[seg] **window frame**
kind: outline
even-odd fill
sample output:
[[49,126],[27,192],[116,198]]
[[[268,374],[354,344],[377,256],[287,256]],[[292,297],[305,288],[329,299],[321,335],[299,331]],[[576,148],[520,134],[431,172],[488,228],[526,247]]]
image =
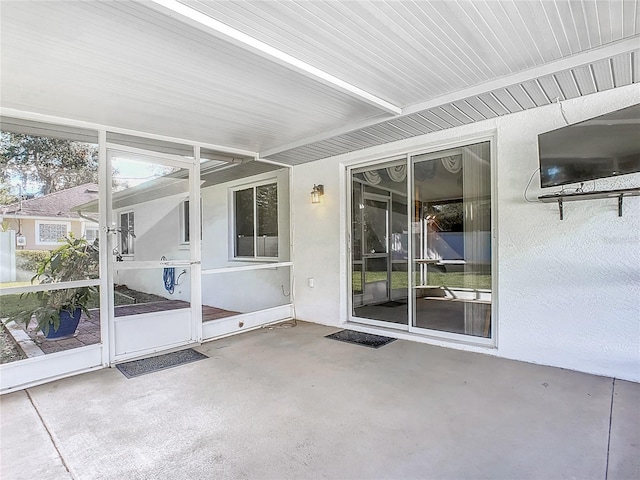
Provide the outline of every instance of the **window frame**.
[[85,225],[84,228],[83,234],[83,238],[89,241],[87,237],[87,231],[95,231],[95,235],[94,240],[90,241],[90,243],[93,243],[99,236],[99,226],[96,224],[92,224],[90,225]]
[[[280,218],[281,210],[279,198],[281,189],[277,177],[273,177],[261,181],[240,185],[229,189],[230,193],[230,211],[229,215],[230,221],[230,229],[229,256],[231,261],[262,261],[267,262],[278,261],[280,257],[280,242],[281,220]],[[258,221],[257,189],[262,186],[269,186],[275,184],[277,201],[276,210],[277,226],[277,254],[274,256],[261,256],[257,255]],[[253,223],[253,249],[254,253],[252,256],[236,254],[237,248],[236,244],[237,236],[236,207],[236,192],[252,189]]]
[[[179,246],[186,246],[190,245],[189,230],[189,225],[188,220],[190,223],[190,210],[189,212],[190,199],[186,198],[181,201],[179,205],[180,236],[179,241]],[[202,214],[200,217],[200,240],[202,240],[203,230]],[[200,211],[202,212],[203,203],[201,197],[200,202]]]
[[118,251],[121,256],[133,257],[135,253],[135,238],[127,231],[127,237],[129,241],[128,246],[129,247],[126,253],[123,250],[122,216],[127,214],[127,230],[129,225],[131,223],[129,219],[133,215],[133,231],[135,235],[135,214],[134,210],[127,210],[125,211],[118,212]]
[[65,237],[69,235],[71,231],[71,222],[51,220],[35,220],[35,245],[50,246],[60,245],[61,243],[59,240],[55,241],[42,241],[40,235],[40,225],[65,225],[66,229]]

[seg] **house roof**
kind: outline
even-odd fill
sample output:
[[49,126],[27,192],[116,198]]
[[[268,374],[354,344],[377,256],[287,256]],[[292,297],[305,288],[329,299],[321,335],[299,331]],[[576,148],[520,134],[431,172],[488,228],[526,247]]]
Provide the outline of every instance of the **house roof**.
[[543,2],[537,0],[381,1],[199,1],[155,0],[147,2],[5,2],[0,15],[3,36],[1,85],[4,116],[16,110],[56,116],[214,145],[221,151],[240,151],[287,164],[296,164],[503,115],[640,82],[640,7],[637,0],[598,0]]
[[64,190],[56,192],[43,196],[25,200],[20,203],[9,205],[2,209],[2,214],[8,216],[29,216],[44,217],[67,218],[79,218],[79,214],[71,209],[76,206],[98,198],[98,185],[93,183],[87,183]]

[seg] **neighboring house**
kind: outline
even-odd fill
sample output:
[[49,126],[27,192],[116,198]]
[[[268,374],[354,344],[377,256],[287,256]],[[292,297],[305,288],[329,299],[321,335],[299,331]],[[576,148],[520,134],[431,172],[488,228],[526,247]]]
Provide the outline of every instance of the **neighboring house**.
[[70,233],[77,237],[83,237],[90,241],[97,239],[98,230],[97,217],[84,217],[71,209],[76,206],[98,198],[98,184],[88,183],[39,197],[30,199],[0,208],[0,220],[8,223],[8,229],[16,231],[17,248],[27,250],[52,250],[59,246],[61,240]]

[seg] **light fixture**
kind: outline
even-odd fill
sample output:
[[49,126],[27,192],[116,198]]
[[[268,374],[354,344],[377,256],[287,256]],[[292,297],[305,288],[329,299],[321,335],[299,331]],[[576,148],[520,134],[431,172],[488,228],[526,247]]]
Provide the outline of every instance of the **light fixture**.
[[313,188],[311,192],[311,198],[312,204],[316,204],[321,203],[321,198],[324,194],[324,187],[322,184],[318,185],[314,184]]

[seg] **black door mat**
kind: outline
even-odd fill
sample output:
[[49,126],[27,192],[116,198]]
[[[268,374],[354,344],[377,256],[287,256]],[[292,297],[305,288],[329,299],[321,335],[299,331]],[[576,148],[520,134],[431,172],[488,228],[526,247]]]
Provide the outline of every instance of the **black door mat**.
[[328,338],[348,343],[352,343],[369,347],[376,349],[397,339],[393,338],[348,330],[344,330],[325,336]]
[[186,349],[180,351],[123,363],[116,365],[116,368],[122,372],[127,378],[131,378],[185,364],[208,358],[207,356],[192,349]]
[[392,301],[387,301],[376,306],[387,307],[393,307],[406,306],[407,304],[406,302]]

